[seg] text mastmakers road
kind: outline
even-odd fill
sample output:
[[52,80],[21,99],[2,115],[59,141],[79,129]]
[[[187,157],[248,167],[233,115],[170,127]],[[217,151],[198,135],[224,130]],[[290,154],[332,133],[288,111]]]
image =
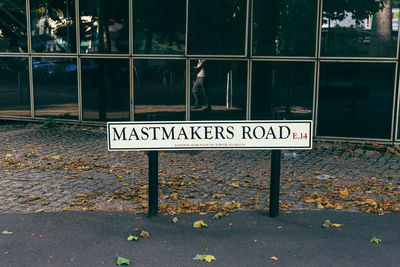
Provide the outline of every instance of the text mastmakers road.
[[141,151],[164,150],[234,150],[241,149],[248,150],[252,149],[256,150],[269,149],[312,149],[312,121],[284,121],[193,121],[171,122],[111,122],[107,123],[107,131],[108,147],[109,151]]

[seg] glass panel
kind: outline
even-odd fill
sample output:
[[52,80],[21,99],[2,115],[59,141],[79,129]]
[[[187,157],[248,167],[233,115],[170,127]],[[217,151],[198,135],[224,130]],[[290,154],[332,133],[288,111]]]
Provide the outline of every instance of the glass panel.
[[389,139],[391,135],[393,100],[394,81],[395,75],[395,64],[377,63],[333,63],[321,62],[318,113],[318,136],[377,138]]
[[287,119],[297,119],[312,120],[313,95],[314,73],[314,62],[269,62],[255,61],[253,65],[252,96],[251,115],[251,119],[256,120]]
[[30,94],[28,72],[28,58],[1,57],[0,60],[0,115],[11,116],[31,116],[30,107]]
[[184,52],[185,39],[186,9],[186,0],[172,0],[168,1],[148,0],[133,0],[134,36],[134,53],[139,54],[183,54]]
[[184,60],[134,60],[134,77],[135,85],[134,90],[135,116],[135,120],[142,121],[149,120],[148,115],[157,115],[156,120],[160,120],[181,121],[185,120],[185,102],[186,96],[185,87],[185,75],[186,65]]
[[46,117],[50,116],[58,118],[69,119],[78,119],[78,100],[77,77],[77,68],[76,59],[68,58],[33,58],[33,67],[35,110],[35,116],[42,117]]
[[32,51],[34,52],[67,53],[76,52],[75,16],[75,0],[31,0],[30,5],[31,11],[32,45]]
[[247,61],[203,60],[191,60],[191,67],[192,71],[191,76],[192,80],[191,97],[191,120],[244,120],[246,116],[247,75]]
[[398,34],[399,11],[400,1],[383,1],[367,0],[359,1],[337,0],[324,0],[323,9],[322,42],[321,55],[326,56],[373,57],[396,57],[397,38]]
[[188,42],[188,53],[194,55],[212,55],[216,54],[225,55],[245,55],[245,49],[246,16],[247,0],[189,0],[189,19]]
[[129,120],[130,101],[129,76],[129,59],[82,59],[82,90],[83,112],[83,120],[106,121]]
[[260,56],[315,56],[315,48],[317,1],[313,0],[255,0],[253,6],[254,13],[253,30],[253,55]]
[[129,5],[128,0],[100,0],[96,1],[90,0],[80,0],[80,46],[81,52],[88,53],[129,53]]
[[26,7],[25,0],[0,0],[0,52],[27,52],[27,40],[26,35],[27,31],[26,22]]

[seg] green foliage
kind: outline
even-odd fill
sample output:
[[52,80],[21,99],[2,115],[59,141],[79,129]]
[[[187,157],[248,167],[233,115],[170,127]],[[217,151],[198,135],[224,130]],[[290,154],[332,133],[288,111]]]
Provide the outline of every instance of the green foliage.
[[43,128],[54,128],[57,124],[54,117],[52,116],[50,116],[46,118],[43,122]]
[[375,243],[378,244],[382,242],[382,240],[378,238],[374,237],[370,240],[371,243]]

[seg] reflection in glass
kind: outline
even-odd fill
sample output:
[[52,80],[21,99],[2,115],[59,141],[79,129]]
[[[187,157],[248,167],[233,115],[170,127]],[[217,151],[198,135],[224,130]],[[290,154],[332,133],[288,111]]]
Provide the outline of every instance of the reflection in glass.
[[391,134],[395,64],[387,63],[331,63],[321,62],[319,95],[318,110],[318,136],[378,138],[386,139],[390,138]]
[[191,120],[242,120],[246,118],[247,70],[247,61],[241,61],[202,60],[191,60]]
[[241,55],[245,55],[245,41],[247,0],[189,0],[189,13],[188,17],[189,21],[188,38],[188,53],[194,55],[215,55],[213,54]]
[[134,60],[134,85],[135,120],[144,121],[149,119],[149,115],[157,115],[156,120],[160,120],[181,121],[185,120],[185,101],[186,97],[185,86],[185,72],[186,66],[184,60]]
[[395,57],[397,44],[399,9],[400,2],[390,1],[360,0],[354,0],[350,1],[344,0],[324,0],[323,9],[322,42],[321,56],[379,57]]
[[185,36],[185,27],[186,1],[184,0],[156,1],[158,0],[135,0],[133,3],[133,9],[134,27],[133,31],[134,35],[134,54],[184,54]]
[[317,4],[317,0],[254,0],[253,7],[254,12],[253,17],[253,55],[260,56],[314,56],[315,52],[315,36],[316,24]]
[[129,53],[129,15],[128,0],[100,0],[96,1],[88,0],[80,0],[80,46],[81,52],[90,53]]
[[76,51],[75,20],[75,0],[30,0],[32,31],[32,50],[35,52],[67,53]]
[[83,120],[90,121],[106,121],[129,120],[130,116],[129,109],[130,100],[129,79],[129,59],[82,59],[82,90]]
[[26,23],[25,0],[0,0],[0,52],[27,52],[27,41],[26,36],[27,30]]
[[255,61],[253,65],[251,119],[256,120],[287,119],[297,119],[312,120],[313,95],[314,73],[314,62],[271,62]]
[[78,100],[77,77],[77,68],[76,59],[68,58],[33,58],[33,81],[35,105],[35,116],[40,117],[46,117],[50,116],[65,119],[78,119]]
[[28,58],[1,57],[0,60],[0,115],[11,116],[30,116],[30,95],[28,73]]

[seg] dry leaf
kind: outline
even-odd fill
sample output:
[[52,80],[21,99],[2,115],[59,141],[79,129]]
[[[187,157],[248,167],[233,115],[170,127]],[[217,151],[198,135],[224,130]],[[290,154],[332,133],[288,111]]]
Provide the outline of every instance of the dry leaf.
[[208,227],[208,225],[202,220],[201,220],[194,222],[193,227],[193,228],[197,228]]
[[273,256],[269,257],[270,260],[274,260],[277,261],[280,259],[276,258],[278,257]]
[[140,234],[140,237],[149,238],[150,236],[148,232],[143,230],[142,231]]

